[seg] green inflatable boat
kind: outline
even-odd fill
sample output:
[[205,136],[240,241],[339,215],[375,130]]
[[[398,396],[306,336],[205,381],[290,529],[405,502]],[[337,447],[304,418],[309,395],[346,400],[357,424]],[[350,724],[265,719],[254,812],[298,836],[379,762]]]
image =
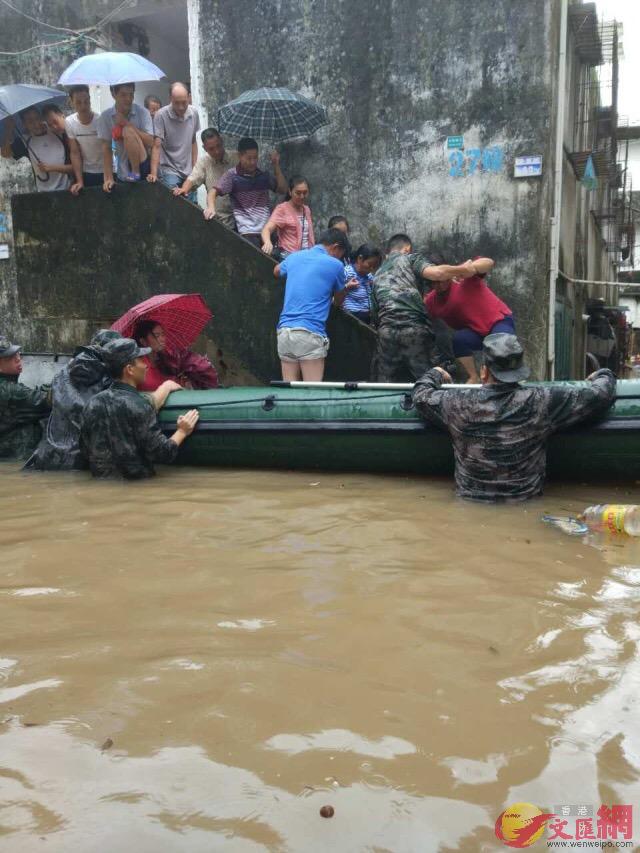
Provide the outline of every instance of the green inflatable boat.
[[[204,391],[173,392],[159,416],[163,431],[171,435],[179,415],[192,407],[199,410],[200,420],[196,431],[180,450],[179,463],[191,465],[262,468],[313,469],[435,475],[450,475],[453,470],[452,446],[447,434],[425,423],[413,407],[410,390],[387,390],[370,385],[345,388],[242,387]],[[616,402],[603,420],[585,427],[556,434],[549,443],[548,470],[552,478],[595,482],[640,480],[640,380],[618,382]]]

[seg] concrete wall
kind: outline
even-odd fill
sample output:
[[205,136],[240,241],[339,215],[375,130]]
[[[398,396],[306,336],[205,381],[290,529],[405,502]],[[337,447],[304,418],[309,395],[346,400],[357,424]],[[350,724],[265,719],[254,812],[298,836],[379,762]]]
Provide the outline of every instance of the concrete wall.
[[[211,111],[247,89],[263,85],[284,85],[320,101],[329,109],[331,124],[309,141],[286,145],[285,170],[305,173],[311,182],[314,217],[321,224],[332,214],[345,213],[352,222],[355,242],[364,238],[379,241],[398,230],[408,230],[418,244],[441,248],[460,260],[481,252],[494,256],[498,263],[491,285],[512,305],[533,366],[540,375],[544,368],[547,251],[552,59],[557,44],[550,1],[513,2],[509,0],[419,0],[353,0],[349,4],[330,0],[235,0],[199,0],[199,48],[205,99]],[[513,180],[513,157],[537,153],[545,157],[545,178]],[[465,151],[447,151],[446,137],[463,134]]]
[[[141,185],[119,184],[109,196],[100,189],[85,190],[77,199],[67,192],[14,195],[13,201],[14,238],[18,263],[18,295],[23,324],[22,342],[26,348],[66,352],[87,341],[97,328],[109,325],[130,307],[157,293],[201,293],[214,314],[201,344],[216,363],[226,384],[257,384],[281,377],[276,345],[276,326],[283,299],[283,285],[273,278],[274,261],[217,222],[205,222],[199,209],[183,199],[175,199],[165,187],[145,183]],[[373,331],[342,311],[334,308],[328,327],[331,347],[327,363],[327,379],[367,380],[375,338]]]

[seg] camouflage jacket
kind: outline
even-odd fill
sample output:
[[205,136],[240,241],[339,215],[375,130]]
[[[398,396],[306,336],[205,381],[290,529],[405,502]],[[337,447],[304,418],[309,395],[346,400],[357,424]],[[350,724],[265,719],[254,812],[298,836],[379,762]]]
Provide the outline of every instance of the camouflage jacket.
[[432,266],[432,262],[425,256],[419,253],[407,254],[393,253],[385,261],[375,275],[370,295],[372,324],[376,327],[401,328],[417,325],[431,330],[431,321],[423,303],[423,296],[428,288],[428,284],[421,274],[425,267]]
[[73,360],[55,375],[52,384],[52,409],[41,440],[25,467],[34,467],[40,470],[56,470],[73,469],[86,467],[86,463],[80,452],[79,441],[81,417],[84,409],[89,400],[98,393],[111,385],[112,381],[108,375],[102,359],[102,349],[97,346],[82,347]]
[[524,500],[542,494],[546,464],[546,442],[551,433],[604,413],[615,398],[616,380],[611,370],[599,370],[587,386],[555,386],[547,387],[500,383],[469,390],[439,390],[443,380],[442,374],[432,368],[416,383],[413,393],[414,403],[425,419],[449,431],[454,447],[456,490],[461,497],[481,501]]
[[40,421],[50,412],[50,397],[47,389],[32,389],[18,382],[18,376],[8,376],[0,374],[0,459],[26,459],[37,444],[41,435]]
[[127,479],[138,479],[155,475],[153,462],[170,463],[175,459],[178,449],[177,444],[163,435],[157,422],[156,411],[151,403],[130,386],[120,382],[114,382],[109,389],[100,392],[89,401],[82,415],[80,435],[80,447],[94,477],[123,477]]

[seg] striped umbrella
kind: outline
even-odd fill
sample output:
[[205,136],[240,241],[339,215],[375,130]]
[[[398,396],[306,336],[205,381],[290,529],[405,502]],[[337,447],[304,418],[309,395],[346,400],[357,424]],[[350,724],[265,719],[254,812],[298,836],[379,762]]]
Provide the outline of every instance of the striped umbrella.
[[220,132],[235,136],[247,136],[274,142],[283,142],[309,136],[329,123],[325,107],[286,88],[261,88],[247,91],[218,110],[218,128]]
[[212,315],[202,296],[198,294],[160,294],[152,297],[133,307],[110,327],[125,337],[133,337],[137,324],[143,320],[152,320],[164,328],[167,338],[167,348],[173,351],[188,348],[203,330]]

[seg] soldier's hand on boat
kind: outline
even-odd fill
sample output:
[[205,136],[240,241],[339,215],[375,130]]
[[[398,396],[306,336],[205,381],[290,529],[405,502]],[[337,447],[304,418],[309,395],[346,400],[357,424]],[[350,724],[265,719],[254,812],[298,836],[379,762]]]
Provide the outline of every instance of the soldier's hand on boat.
[[177,419],[177,430],[184,433],[187,436],[191,434],[195,428],[199,418],[199,413],[196,409],[192,409]]
[[161,387],[166,388],[169,393],[176,391],[183,390],[183,386],[179,383],[173,380],[166,380],[163,382]]
[[213,219],[216,215],[216,213],[215,208],[209,207],[208,207],[203,211],[203,215],[206,220],[208,220]]
[[448,372],[443,368],[442,367],[436,366],[434,369],[442,374],[444,382],[447,383],[452,383],[452,378]]

